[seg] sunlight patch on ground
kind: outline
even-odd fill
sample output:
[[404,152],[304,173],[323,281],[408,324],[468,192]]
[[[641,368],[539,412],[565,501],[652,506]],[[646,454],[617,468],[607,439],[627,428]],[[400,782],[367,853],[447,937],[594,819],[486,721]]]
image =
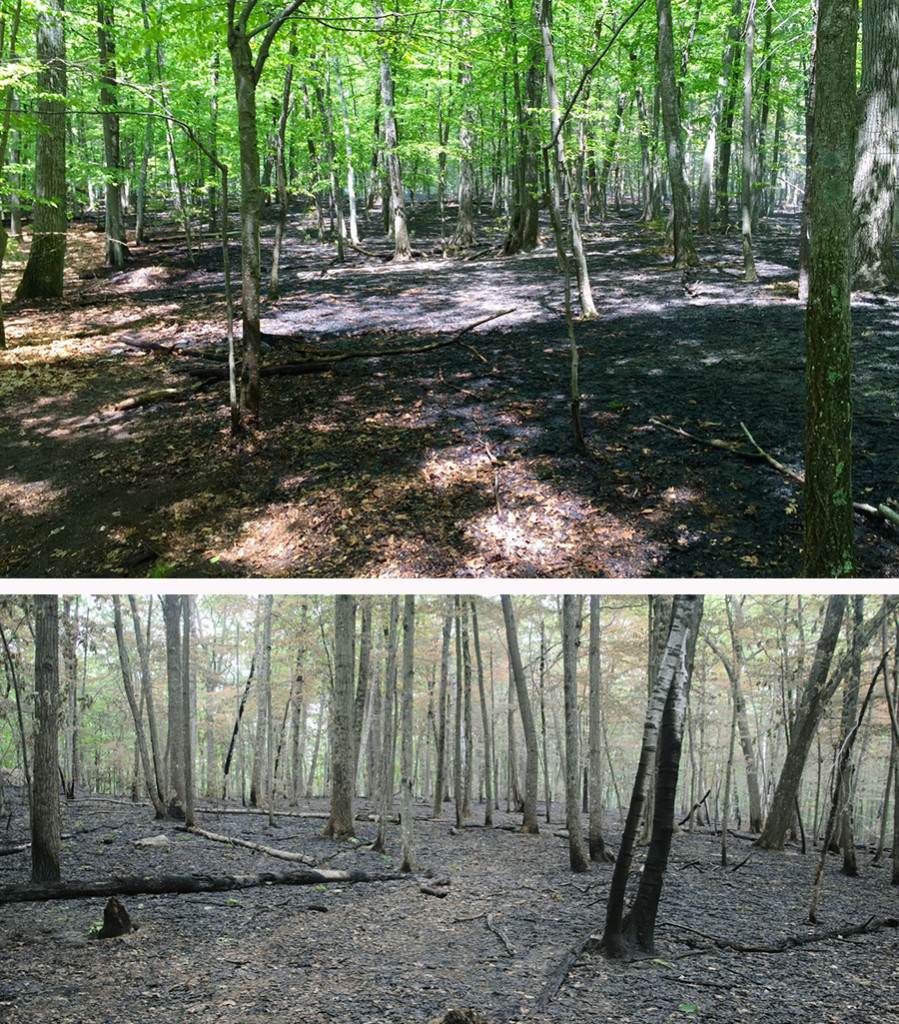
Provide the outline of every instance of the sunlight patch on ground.
[[54,488],[50,481],[44,480],[23,482],[9,479],[0,479],[0,506],[4,511],[0,515],[0,522],[7,518],[6,513],[24,516],[32,516],[46,514],[50,505],[65,496],[66,490]]

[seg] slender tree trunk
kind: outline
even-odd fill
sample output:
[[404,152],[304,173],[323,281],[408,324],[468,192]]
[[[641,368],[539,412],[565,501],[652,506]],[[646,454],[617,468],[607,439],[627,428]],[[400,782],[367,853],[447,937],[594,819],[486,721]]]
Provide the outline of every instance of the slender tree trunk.
[[166,796],[166,805],[168,816],[184,821],[186,814],[186,784],[185,769],[187,753],[184,747],[184,699],[183,688],[188,684],[183,674],[182,640],[181,635],[182,597],[177,595],[165,595],[161,597],[165,629],[168,717],[167,747],[166,752],[168,790]]
[[30,794],[31,878],[34,884],[54,884],[60,881],[61,824],[58,791],[58,723],[59,677],[58,602],[57,595],[35,595],[35,635],[33,776]]
[[493,823],[492,815],[494,798],[493,781],[493,742],[491,718],[486,699],[485,688],[484,670],[479,635],[476,598],[472,595],[469,599],[471,613],[472,633],[478,679],[479,698],[481,707],[484,742],[485,819],[485,827],[491,827]]
[[581,770],[579,733],[580,729],[577,702],[577,654],[580,641],[579,598],[566,594],[563,598],[563,680],[565,715],[566,826],[569,834],[569,855],[571,871],[581,873],[590,871],[590,863],[584,841],[580,805]]
[[147,790],[154,807],[156,819],[167,817],[165,807],[156,790],[154,774],[148,751],[140,712],[134,691],[130,659],[125,641],[120,603],[120,599],[117,595],[113,597],[114,615],[114,625],[118,649],[123,685],[133,719],[137,744]]
[[589,854],[592,861],[609,862],[615,859],[606,848],[603,831],[603,761],[602,742],[603,721],[601,638],[601,622],[602,596],[593,594],[590,599],[589,678],[589,760],[588,781],[589,831]]
[[106,177],[105,186],[106,218],[106,265],[122,270],[128,254],[125,235],[122,201],[122,187],[124,175],[120,152],[120,140],[115,57],[114,20],[113,0],[97,0],[97,28],[100,68],[100,101],[102,109],[102,120]]
[[[856,719],[860,692],[862,663],[862,652],[854,642],[863,627],[864,599],[863,595],[854,595],[853,600],[853,613],[852,664],[844,687],[841,718],[840,751],[853,742],[853,735],[857,730]],[[838,839],[843,856],[842,873],[848,877],[858,877],[858,868],[854,842],[853,801],[855,766],[850,756],[839,759],[839,785],[840,797],[837,808]]]
[[383,721],[378,809],[379,829],[377,838],[373,848],[378,852],[385,853],[387,848],[387,819],[392,809],[395,775],[395,733],[394,729],[397,682],[397,659],[399,614],[399,595],[391,595],[385,673],[385,689],[383,703]]
[[447,714],[447,707],[450,649],[453,619],[452,615],[448,609],[444,615],[443,623],[442,646],[438,700],[437,751],[433,817],[438,820],[443,814],[443,804],[446,787]]
[[296,37],[296,22],[291,26],[290,49],[291,59],[285,70],[281,104],[275,138],[275,172],[278,200],[278,212],[272,250],[272,258],[268,294],[269,300],[276,300],[280,297],[279,283],[280,261],[288,213],[287,169],[286,162],[287,126],[291,105],[294,67],[293,58],[297,52]]
[[330,704],[331,726],[331,795],[329,819],[321,833],[325,838],[344,839],[355,835],[354,820],[355,753],[354,748],[354,680],[356,598],[351,595],[336,595],[334,599],[335,623],[335,658],[334,681]]
[[689,186],[685,175],[682,132],[674,60],[673,33],[670,0],[656,0],[657,12],[659,81],[663,123],[674,221],[674,268],[684,268],[698,263],[692,235]]
[[403,687],[402,702],[401,785],[402,807],[401,831],[402,841],[402,871],[409,873],[419,869],[414,853],[413,800],[413,709],[415,621],[415,597],[406,594],[404,603],[403,626],[403,656],[402,667]]
[[380,72],[381,101],[384,118],[384,153],[388,174],[392,231],[394,242],[394,262],[404,262],[411,259],[411,246],[408,231],[403,184],[398,151],[398,137],[394,94],[395,90],[389,51],[386,38],[386,19],[379,0],[375,0],[375,22],[380,44],[379,64]]
[[526,745],[525,793],[522,832],[529,834],[538,834],[539,830],[536,813],[538,778],[538,749],[536,732],[519,648],[517,626],[510,596],[503,595],[501,599],[502,603],[511,670],[519,705]]
[[742,183],[741,194],[741,213],[742,241],[744,261],[744,282],[753,283],[758,281],[752,246],[753,214],[753,196],[756,142],[753,127],[752,107],[753,101],[753,68],[756,25],[756,0],[749,0],[745,29],[743,87]]

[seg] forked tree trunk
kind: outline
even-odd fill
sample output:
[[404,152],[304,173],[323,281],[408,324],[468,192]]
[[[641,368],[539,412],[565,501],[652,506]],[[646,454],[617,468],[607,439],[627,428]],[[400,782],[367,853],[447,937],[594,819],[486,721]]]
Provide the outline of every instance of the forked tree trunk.
[[[700,594],[674,597],[665,648],[654,679],[645,721],[640,755],[623,835],[611,882],[602,947],[608,957],[619,958],[629,956],[636,948],[652,954],[655,921],[674,827],[674,811],[685,710],[692,671],[696,639],[703,609],[703,598]],[[625,918],[624,910],[627,885],[650,780],[655,775],[656,793],[649,851],[632,909]]]

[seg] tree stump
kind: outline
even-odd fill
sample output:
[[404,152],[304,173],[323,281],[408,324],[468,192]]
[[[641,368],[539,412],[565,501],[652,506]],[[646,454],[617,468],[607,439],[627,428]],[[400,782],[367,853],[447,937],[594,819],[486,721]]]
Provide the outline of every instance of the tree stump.
[[136,926],[132,924],[130,917],[125,907],[113,896],[109,900],[104,910],[104,919],[102,928],[94,934],[99,939],[122,936],[136,930]]

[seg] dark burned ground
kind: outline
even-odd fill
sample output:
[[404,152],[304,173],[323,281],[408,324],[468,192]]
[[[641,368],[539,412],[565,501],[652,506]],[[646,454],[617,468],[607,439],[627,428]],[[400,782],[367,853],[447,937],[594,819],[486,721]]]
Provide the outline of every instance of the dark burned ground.
[[[77,269],[61,307],[8,310],[10,350],[1,356],[0,572],[5,576],[558,577],[792,577],[799,572],[801,497],[797,484],[764,465],[678,436],[659,424],[750,450],[739,423],[744,422],[761,445],[793,470],[802,468],[804,392],[803,309],[795,297],[796,239],[788,220],[757,240],[758,285],[744,285],[738,235],[700,240],[703,270],[690,295],[657,234],[625,217],[586,232],[600,319],[578,325],[588,456],[573,452],[568,419],[568,348],[557,265],[550,247],[517,257],[445,260],[423,207],[414,226],[427,257],[399,267],[352,252],[341,266],[332,249],[309,239],[307,222],[295,215],[283,272],[283,299],[264,308],[264,331],[303,339],[304,352],[422,345],[504,309],[515,311],[465,336],[483,358],[457,345],[424,354],[347,362],[325,375],[266,378],[262,423],[236,443],[228,437],[225,385],[191,392],[193,357],[137,351],[122,339],[221,350],[224,320],[220,249],[207,240],[191,268],[182,243],[161,231],[121,275],[102,271],[101,236],[79,229],[72,240]],[[855,498],[875,504],[897,497],[899,300],[858,296],[855,305]],[[869,577],[899,576],[896,530],[859,517],[860,572]],[[123,400],[163,387],[175,388],[181,399],[115,411]],[[297,358],[291,344],[274,340],[265,358]]]
[[[673,1020],[765,1024],[876,1024],[898,1021],[899,933],[894,929],[801,945],[779,954],[741,953],[712,948],[708,936],[760,945],[815,931],[805,923],[816,855],[766,855],[733,838],[732,866],[750,857],[738,870],[719,868],[719,842],[711,836],[676,836],[661,909],[656,956],[624,964],[582,954],[548,1003],[540,999],[571,949],[602,924],[611,866],[597,866],[591,875],[574,875],[567,870],[567,842],[545,824],[539,837],[474,826],[453,837],[449,821],[431,822],[420,805],[416,822],[417,850],[422,866],[451,881],[446,899],[422,894],[424,878],[312,888],[276,886],[200,895],[124,897],[123,901],[140,930],[122,939],[86,940],[91,927],[101,919],[105,899],[0,905],[0,1019],[13,1024],[75,1022],[294,1021],[312,1024],[422,1024],[454,1008],[473,1009],[493,1024],[517,1021],[576,1024],[605,1020],[646,1023]],[[98,879],[125,873],[205,873],[217,875],[290,868],[283,861],[195,837],[153,821],[151,808],[84,799],[65,807],[64,873],[71,879]],[[265,817],[202,812],[198,820],[205,829],[310,855],[335,867],[382,871],[389,861],[365,848],[377,831],[369,821],[358,823],[359,845],[319,839],[321,820],[284,816],[272,830]],[[899,890],[889,885],[888,867],[873,867],[865,854],[860,879],[846,880],[831,857],[819,908],[819,928],[826,930],[899,915]],[[28,880],[28,853],[0,857],[0,886]],[[17,806],[3,844],[23,839],[28,816]],[[133,841],[165,832],[171,841],[164,849],[135,849]],[[610,821],[606,837],[616,844],[620,826]],[[323,811],[322,801],[302,807]],[[517,820],[501,813],[498,824]]]

